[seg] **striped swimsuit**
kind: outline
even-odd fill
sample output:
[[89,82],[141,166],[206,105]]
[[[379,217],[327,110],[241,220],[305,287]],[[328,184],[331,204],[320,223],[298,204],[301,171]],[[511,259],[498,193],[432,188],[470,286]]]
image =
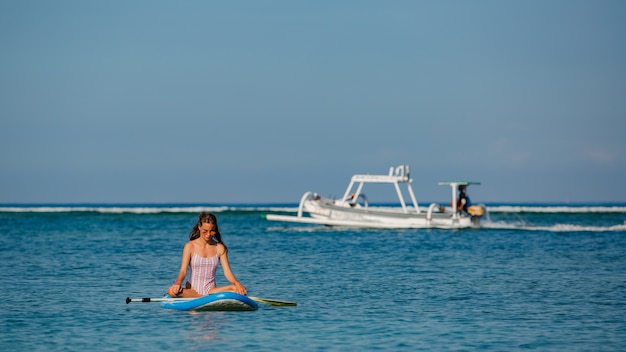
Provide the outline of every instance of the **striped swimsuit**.
[[204,257],[197,255],[195,251],[190,261],[189,270],[188,281],[196,292],[201,295],[207,295],[211,289],[215,286],[215,278],[216,272],[219,262],[218,255],[211,257]]

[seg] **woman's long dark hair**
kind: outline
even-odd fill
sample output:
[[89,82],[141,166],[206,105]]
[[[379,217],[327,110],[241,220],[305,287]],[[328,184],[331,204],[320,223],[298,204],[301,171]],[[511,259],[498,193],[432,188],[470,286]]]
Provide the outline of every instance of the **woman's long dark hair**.
[[213,231],[216,233],[211,238],[218,243],[222,243],[227,250],[226,246],[222,240],[221,234],[219,228],[216,216],[214,214],[207,212],[203,212],[199,214],[198,220],[190,232],[190,240],[196,239],[200,237],[200,232],[199,227],[204,223],[209,223],[214,225]]

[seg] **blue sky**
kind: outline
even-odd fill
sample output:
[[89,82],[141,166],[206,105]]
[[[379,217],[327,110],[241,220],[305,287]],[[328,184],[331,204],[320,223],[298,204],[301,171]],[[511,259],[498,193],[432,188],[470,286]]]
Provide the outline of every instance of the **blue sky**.
[[352,173],[386,173],[390,166],[411,164],[415,193],[421,202],[447,200],[450,190],[436,185],[438,181],[457,180],[481,181],[482,185],[469,189],[474,202],[626,202],[626,2],[618,1],[193,1],[0,1],[0,203],[141,203],[145,202],[224,203],[297,202],[305,190],[327,195],[341,195]]

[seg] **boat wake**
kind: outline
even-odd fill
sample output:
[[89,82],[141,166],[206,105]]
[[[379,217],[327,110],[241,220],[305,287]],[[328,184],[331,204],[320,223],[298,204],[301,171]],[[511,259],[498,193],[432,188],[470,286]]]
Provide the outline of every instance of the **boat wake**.
[[570,224],[557,224],[542,226],[528,224],[519,222],[515,223],[504,222],[498,221],[494,222],[490,221],[484,221],[479,228],[490,229],[500,229],[513,230],[534,231],[561,232],[626,232],[626,221],[624,224],[609,226],[590,226]]
[[492,213],[570,213],[574,214],[581,213],[626,213],[626,206],[622,205],[597,205],[592,206],[586,205],[575,206],[567,205],[492,205],[487,207],[488,211]]

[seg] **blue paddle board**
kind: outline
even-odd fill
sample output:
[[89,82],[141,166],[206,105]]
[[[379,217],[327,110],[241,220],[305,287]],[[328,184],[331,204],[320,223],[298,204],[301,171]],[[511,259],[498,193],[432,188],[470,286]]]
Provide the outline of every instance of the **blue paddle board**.
[[171,298],[168,294],[161,304],[162,308],[186,311],[192,310],[195,311],[252,311],[258,309],[258,306],[256,302],[246,296],[231,292],[220,292],[222,293],[211,294],[206,296],[195,298]]

